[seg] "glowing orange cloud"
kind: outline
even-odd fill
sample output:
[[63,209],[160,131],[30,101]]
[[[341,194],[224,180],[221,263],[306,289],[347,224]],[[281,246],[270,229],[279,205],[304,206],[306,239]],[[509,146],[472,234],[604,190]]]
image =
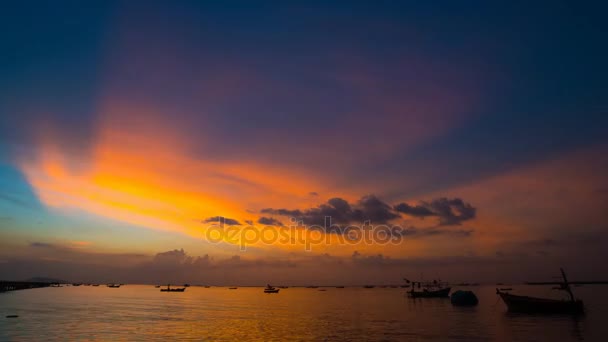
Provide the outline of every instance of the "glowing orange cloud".
[[[201,222],[202,218],[219,215],[240,220],[257,219],[248,210],[274,205],[300,205],[312,189],[318,189],[318,184],[297,170],[287,170],[275,165],[262,164],[247,160],[216,162],[193,156],[187,142],[166,127],[172,127],[152,111],[120,105],[105,106],[105,111],[101,113],[93,145],[88,156],[79,156],[77,160],[58,146],[50,134],[40,134],[39,141],[34,157],[20,160],[19,166],[43,203],[50,207],[60,209],[78,209],[104,217],[144,227],[184,233],[196,237],[202,236],[204,226]],[[85,164],[75,168],[74,164]]]

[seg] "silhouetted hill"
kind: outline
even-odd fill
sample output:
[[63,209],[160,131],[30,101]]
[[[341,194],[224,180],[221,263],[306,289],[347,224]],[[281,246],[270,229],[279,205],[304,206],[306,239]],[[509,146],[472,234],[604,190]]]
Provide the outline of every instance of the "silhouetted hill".
[[67,281],[59,279],[44,277],[33,277],[23,281],[29,282],[33,282],[50,283],[58,283],[63,284],[68,283]]

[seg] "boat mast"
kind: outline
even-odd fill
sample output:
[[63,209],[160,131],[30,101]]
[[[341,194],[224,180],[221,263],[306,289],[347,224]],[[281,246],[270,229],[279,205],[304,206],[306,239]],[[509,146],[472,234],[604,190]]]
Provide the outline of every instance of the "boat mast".
[[564,282],[562,285],[562,289],[566,291],[569,295],[572,302],[575,302],[575,299],[571,289],[565,273],[562,267],[560,269]]

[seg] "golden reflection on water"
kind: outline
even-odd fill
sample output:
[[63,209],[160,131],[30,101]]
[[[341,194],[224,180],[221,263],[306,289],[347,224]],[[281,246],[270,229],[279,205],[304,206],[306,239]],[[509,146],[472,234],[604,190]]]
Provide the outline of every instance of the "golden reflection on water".
[[[0,340],[19,341],[46,340],[245,340],[249,341],[292,340],[385,340],[389,341],[416,340],[524,340],[550,340],[555,341],[592,340],[605,334],[606,301],[606,296],[587,300],[588,314],[582,318],[509,315],[490,286],[472,288],[480,299],[480,305],[474,308],[454,308],[447,299],[411,299],[404,296],[405,288],[348,288],[343,289],[329,288],[325,291],[303,288],[281,289],[280,294],[264,294],[261,288],[241,287],[237,290],[229,290],[224,287],[190,287],[183,293],[161,293],[156,287],[145,285],[127,285],[117,289],[85,286],[37,289],[0,294]],[[584,299],[602,291],[601,287],[587,287],[576,291]],[[9,319],[4,316],[16,313],[20,318]],[[539,292],[537,287],[523,290]]]

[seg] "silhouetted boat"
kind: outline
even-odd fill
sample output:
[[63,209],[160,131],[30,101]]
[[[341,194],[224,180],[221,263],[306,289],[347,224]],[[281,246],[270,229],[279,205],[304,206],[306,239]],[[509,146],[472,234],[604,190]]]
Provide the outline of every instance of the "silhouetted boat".
[[210,286],[204,286],[204,288],[210,288]]
[[565,291],[569,294],[569,300],[559,300],[515,295],[496,289],[496,293],[500,296],[507,306],[509,312],[526,313],[564,314],[584,314],[584,305],[582,301],[575,298],[573,294],[564,271],[560,268],[561,273],[563,278],[563,282],[557,289]]
[[[446,284],[439,281],[435,280],[433,282],[424,284],[424,289],[422,282],[411,282],[412,287],[410,291],[407,292],[411,298],[440,298],[449,297],[451,287],[443,286]],[[417,285],[418,290],[415,289]],[[409,280],[405,279],[408,282],[410,282]]]
[[372,285],[366,285],[364,286],[363,287],[363,288],[370,289],[376,287]]
[[337,286],[334,288],[344,288],[344,286]]
[[179,288],[170,288],[170,285],[167,285],[167,288],[163,288],[159,290],[162,292],[184,292],[186,288],[185,287]]
[[318,286],[308,286],[305,288],[318,288]]
[[268,284],[266,288],[264,289],[264,293],[278,293],[280,289],[273,287],[272,286]]
[[122,285],[118,284],[108,284],[107,287],[112,288],[118,288]]
[[155,288],[160,288],[162,286],[159,285],[155,285]]
[[235,287],[230,287],[227,289],[231,290],[235,290],[239,288]]

